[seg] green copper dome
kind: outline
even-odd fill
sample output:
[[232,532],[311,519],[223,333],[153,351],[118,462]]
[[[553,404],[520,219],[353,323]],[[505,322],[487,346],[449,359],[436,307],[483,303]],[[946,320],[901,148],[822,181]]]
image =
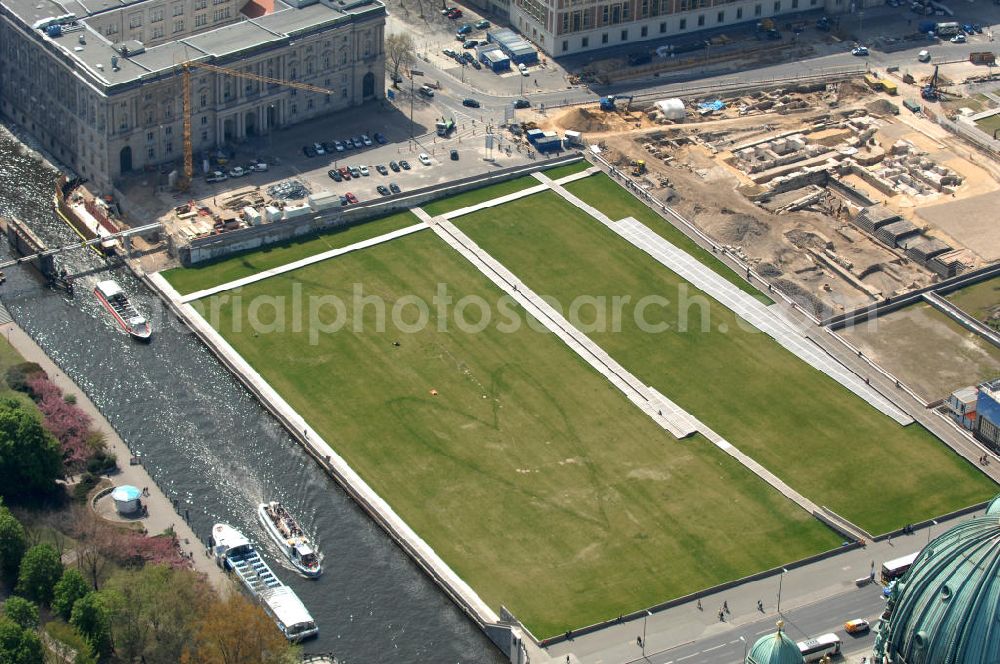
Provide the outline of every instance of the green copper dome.
[[998,495],[989,503],[986,509],[986,515],[996,515],[1000,516],[1000,495]]
[[776,634],[763,636],[754,644],[747,655],[746,664],[803,664],[803,658],[797,644],[783,633],[783,621],[778,621]]
[[897,585],[889,604],[890,616],[887,623],[881,625],[876,639],[875,660],[884,655],[890,663],[925,664],[990,664],[1000,661],[1000,505],[995,498],[985,515],[957,525],[930,542]]

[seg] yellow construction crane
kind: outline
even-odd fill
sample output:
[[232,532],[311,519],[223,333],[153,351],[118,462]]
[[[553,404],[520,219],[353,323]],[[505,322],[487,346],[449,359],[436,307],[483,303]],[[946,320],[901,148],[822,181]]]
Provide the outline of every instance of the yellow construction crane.
[[323,94],[333,94],[332,90],[309,84],[295,81],[285,80],[205,63],[191,61],[182,65],[183,129],[184,171],[184,177],[180,185],[181,190],[187,190],[193,178],[193,162],[191,88],[191,70],[196,68],[236,77],[257,81],[263,83],[285,86]]

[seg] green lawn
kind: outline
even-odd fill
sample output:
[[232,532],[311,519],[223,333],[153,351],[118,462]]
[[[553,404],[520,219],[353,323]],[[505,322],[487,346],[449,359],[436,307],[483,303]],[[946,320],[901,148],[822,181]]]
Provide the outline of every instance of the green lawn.
[[1000,114],[996,114],[982,119],[976,122],[978,128],[992,137],[994,136],[994,132],[1000,131]]
[[[538,293],[556,297],[565,308],[578,296],[632,297],[622,310],[620,331],[588,331],[591,337],[642,380],[667,395],[806,496],[833,509],[872,533],[879,533],[987,499],[996,493],[996,485],[916,424],[903,428],[820,372],[802,362],[765,335],[750,330],[728,310],[689,286],[682,293],[679,277],[552,192],[548,192],[492,210],[459,218],[457,225]],[[658,303],[639,313],[636,303],[650,294],[668,298],[669,306]],[[641,313],[650,324],[669,323],[666,332],[638,325],[635,317]],[[687,331],[678,332],[684,311],[689,319]]]
[[704,249],[621,187],[606,174],[601,173],[566,185],[566,190],[593,206],[614,220],[619,220],[630,216],[641,222],[665,239],[694,257],[743,290],[766,304],[772,304],[773,300],[748,283],[709,251]]
[[[432,233],[421,233],[245,286],[239,311],[231,300],[223,306],[215,327],[495,610],[507,605],[538,637],[547,637],[837,546],[841,539],[698,435],[679,441],[666,434],[554,336],[528,328],[522,311],[505,298],[479,273]],[[430,324],[418,330],[398,331],[390,311],[399,298],[416,296],[429,303],[442,283],[456,303],[465,296],[482,298],[493,321],[480,332],[461,330],[453,321],[440,332],[432,304]],[[337,296],[348,304],[339,332],[318,334],[311,344],[308,324],[297,331],[292,321],[292,283],[301,284],[303,312],[313,296]],[[283,296],[284,333],[254,330],[249,313],[257,296]],[[379,331],[377,305],[367,304],[356,319],[351,304],[356,284],[387,302],[386,331]],[[338,314],[335,303],[327,302],[318,321],[331,325]],[[265,324],[277,320],[275,309],[264,305],[253,315]],[[403,321],[414,322],[419,310],[410,303]],[[474,305],[465,316],[472,324],[482,316]]]
[[996,308],[1000,307],[1000,278],[992,278],[958,290],[946,295],[947,299],[970,315],[981,321],[985,321]]
[[190,293],[238,279],[333,249],[342,247],[420,223],[419,219],[409,211],[405,211],[360,224],[298,239],[291,242],[253,250],[188,268],[176,268],[164,271],[162,275],[181,295]]
[[530,175],[526,175],[492,185],[468,191],[452,196],[434,201],[426,205],[421,206],[429,215],[435,216],[480,203],[542,184],[537,179]]
[[554,180],[558,180],[565,177],[587,170],[591,165],[585,158],[581,160],[565,165],[555,167],[543,171],[545,175]]

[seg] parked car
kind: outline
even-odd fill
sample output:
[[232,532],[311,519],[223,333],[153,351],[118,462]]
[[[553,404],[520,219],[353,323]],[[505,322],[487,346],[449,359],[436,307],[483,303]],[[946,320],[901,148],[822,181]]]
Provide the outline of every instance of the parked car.
[[306,157],[311,158],[317,156],[317,154],[313,146],[307,146],[303,146],[302,150]]
[[345,150],[350,150],[354,148],[353,141],[349,138],[345,138],[342,142],[344,146]]
[[475,48],[479,44],[478,40],[472,39],[463,42],[463,49],[470,49]]
[[361,137],[354,137],[352,140],[353,144],[356,149],[361,149],[364,145],[363,141],[362,141]]
[[418,156],[418,160],[425,166],[430,166],[432,163],[430,158],[428,154],[424,153],[420,153]]
[[336,152],[344,152],[345,150],[345,146],[343,142],[339,140],[335,140],[337,141],[334,141],[334,147]]
[[451,149],[450,152],[450,156],[451,160],[456,161],[460,160],[459,159],[459,154],[457,150],[458,149]]
[[446,48],[442,50],[442,53],[447,57],[453,58],[457,55],[456,51],[450,48]]
[[370,171],[368,166],[367,165],[363,165],[359,167],[359,168],[361,176],[366,176],[364,177],[370,176]]
[[519,70],[522,76],[529,76],[528,68],[527,67],[524,63],[520,63],[518,66],[518,70]]
[[364,146],[370,146],[374,145],[372,140],[368,135],[364,134],[364,135],[360,136]]
[[340,167],[338,170],[344,180],[351,180],[351,173],[347,167]]
[[378,144],[383,145],[387,144],[388,142],[387,138],[379,132],[375,132],[373,137]]
[[972,25],[973,31],[977,34],[982,34],[983,32],[982,26],[979,24],[974,24]]
[[335,151],[335,145],[333,141],[328,141],[330,142],[325,142],[321,143],[323,148],[326,153],[331,154]]
[[858,46],[853,48],[851,52],[853,56],[869,56],[869,48],[862,46]]
[[354,204],[358,203],[358,199],[353,193],[349,192],[348,191],[345,195],[345,196],[350,204]]
[[972,24],[963,24],[962,26],[962,30],[968,35],[974,34],[974,29]]
[[920,51],[917,55],[918,61],[923,62],[929,62],[931,59],[931,53],[925,49]]
[[463,106],[473,108],[480,108],[480,103],[476,100],[472,98],[467,98],[463,100]]
[[434,98],[434,90],[426,85],[424,85],[419,88],[419,93],[429,98]]
[[349,166],[348,170],[352,178],[359,178],[362,176],[359,168],[355,166]]
[[461,10],[457,8],[453,8],[447,15],[447,17],[453,20],[460,18],[463,14]]
[[249,174],[245,169],[239,166],[236,166],[229,170],[228,175],[231,178],[239,178]]
[[342,182],[343,178],[339,171],[335,169],[330,169],[327,173],[330,178],[337,182]]
[[215,183],[224,181],[227,179],[227,175],[221,171],[213,171],[205,175],[207,176],[205,178],[206,183]]
[[258,161],[250,164],[250,170],[257,172],[267,172],[269,167],[267,163],[262,161]]
[[387,196],[390,194],[389,190],[386,186],[379,184],[376,189],[379,194],[383,196]]
[[395,183],[390,183],[389,188],[392,194],[397,194],[401,193],[401,190],[399,186]]
[[473,27],[469,24],[464,24],[457,29],[457,34],[461,35],[465,35],[470,33],[473,31]]
[[340,202],[341,206],[345,206],[349,204],[349,201],[346,196],[342,195],[340,197]]
[[957,34],[950,39],[950,42],[957,44],[966,43],[967,40],[965,34]]
[[531,106],[530,102],[526,99],[516,99],[513,104],[514,108],[519,109],[528,108]]
[[477,22],[474,27],[479,30],[483,30],[489,28],[491,24],[489,21],[484,19]]
[[326,151],[325,150],[322,143],[316,142],[318,143],[314,143],[313,148],[315,151],[317,155],[324,155]]
[[481,70],[482,66],[479,61],[473,59],[469,64],[474,68],[477,70]]
[[412,168],[407,160],[399,160],[399,165],[402,170],[409,170]]
[[399,164],[395,161],[390,161],[389,164],[389,168],[394,172],[399,172],[400,168]]
[[457,10],[458,8],[453,6],[450,6],[446,7],[441,10],[441,14],[446,16],[447,15],[452,12]]

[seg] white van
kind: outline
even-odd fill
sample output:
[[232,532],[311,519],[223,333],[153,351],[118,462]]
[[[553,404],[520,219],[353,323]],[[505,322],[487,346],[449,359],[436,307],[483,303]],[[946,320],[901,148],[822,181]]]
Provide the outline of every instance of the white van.
[[931,56],[928,50],[924,49],[919,52],[917,56],[918,61],[923,62],[930,62]]

